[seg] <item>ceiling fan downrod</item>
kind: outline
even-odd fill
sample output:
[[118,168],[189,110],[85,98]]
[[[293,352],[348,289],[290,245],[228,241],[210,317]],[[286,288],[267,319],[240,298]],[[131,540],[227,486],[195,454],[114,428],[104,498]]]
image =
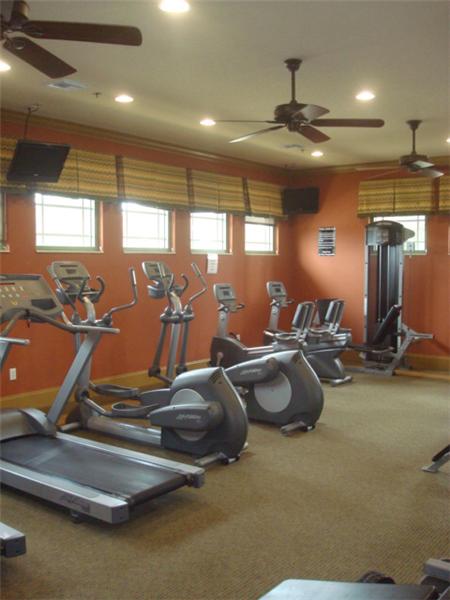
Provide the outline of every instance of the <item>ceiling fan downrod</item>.
[[284,61],[288,69],[291,73],[291,103],[295,103],[296,101],[295,76],[296,70],[297,72],[303,60],[295,58],[291,58]]

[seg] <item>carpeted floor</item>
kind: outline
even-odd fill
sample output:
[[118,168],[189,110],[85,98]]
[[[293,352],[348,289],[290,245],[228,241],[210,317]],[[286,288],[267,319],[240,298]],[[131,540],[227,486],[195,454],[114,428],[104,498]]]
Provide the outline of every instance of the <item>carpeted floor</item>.
[[450,463],[434,476],[420,470],[448,440],[449,412],[449,383],[399,377],[386,379],[357,374],[353,384],[336,388],[325,387],[326,408],[315,431],[286,438],[274,427],[254,424],[250,427],[249,449],[237,464],[210,468],[203,489],[185,488],[161,498],[135,513],[130,521],[117,527],[90,521],[75,526],[65,511],[10,490],[2,491],[2,520],[26,533],[28,549],[26,556],[2,561],[2,599],[83,599],[246,600],[256,598],[286,578],[353,580],[371,568],[389,573],[399,582],[417,582],[424,560],[450,554],[450,514],[449,503]]

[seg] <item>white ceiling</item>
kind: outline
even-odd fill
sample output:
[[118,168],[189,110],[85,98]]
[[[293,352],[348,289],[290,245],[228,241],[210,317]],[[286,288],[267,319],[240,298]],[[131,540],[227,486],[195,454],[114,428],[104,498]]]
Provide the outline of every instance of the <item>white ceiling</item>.
[[[29,0],[31,18],[134,25],[141,29],[144,41],[141,48],[61,41],[38,42],[78,69],[71,79],[86,86],[83,90],[67,91],[48,88],[49,79],[4,51],[0,55],[12,65],[12,70],[1,74],[2,106],[19,111],[39,102],[41,115],[123,132],[200,150],[280,166],[305,168],[393,160],[410,151],[410,133],[404,122],[408,119],[424,119],[417,136],[417,151],[434,157],[448,154],[449,118],[449,3],[445,1],[339,1],[271,1],[191,0],[192,11],[180,16],[160,12],[155,1]],[[331,111],[326,117],[383,118],[387,124],[381,129],[323,128],[332,140],[318,145],[297,134],[279,130],[235,145],[227,141],[260,128],[259,123],[221,124],[209,129],[198,125],[203,116],[227,119],[271,119],[275,105],[290,101],[290,76],[282,61],[290,56],[304,59],[297,78],[297,99],[326,107]],[[362,88],[374,89],[378,97],[370,103],[359,103],[353,96]],[[112,98],[125,90],[136,98],[134,104],[118,105]],[[310,151],[320,148],[325,154],[321,159],[310,158]],[[290,144],[300,144],[303,148],[285,148]]]

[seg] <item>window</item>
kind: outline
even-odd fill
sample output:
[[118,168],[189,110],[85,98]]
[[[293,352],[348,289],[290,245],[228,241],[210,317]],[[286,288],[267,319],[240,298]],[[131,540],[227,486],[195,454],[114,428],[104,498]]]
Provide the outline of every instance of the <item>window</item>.
[[36,234],[36,245],[38,249],[55,249],[73,251],[77,250],[90,251],[98,249],[98,214],[97,202],[89,199],[73,198],[39,194],[35,194]]
[[133,251],[170,251],[170,212],[167,210],[150,207],[134,203],[123,202],[122,205],[123,227],[123,249]]
[[224,213],[202,212],[191,213],[191,227],[190,231],[191,245],[191,250],[199,252],[227,252],[228,248],[227,239],[227,215]]
[[420,254],[426,253],[427,249],[426,244],[426,215],[409,215],[407,216],[396,216],[374,217],[373,221],[391,220],[402,224],[407,229],[414,231],[414,236],[405,241],[403,248],[405,253],[412,254]]
[[3,250],[7,248],[6,237],[6,228],[5,207],[6,203],[5,200],[5,196],[2,192],[0,195],[0,250]]
[[255,217],[245,217],[245,251],[251,253],[275,253],[275,223],[273,218]]

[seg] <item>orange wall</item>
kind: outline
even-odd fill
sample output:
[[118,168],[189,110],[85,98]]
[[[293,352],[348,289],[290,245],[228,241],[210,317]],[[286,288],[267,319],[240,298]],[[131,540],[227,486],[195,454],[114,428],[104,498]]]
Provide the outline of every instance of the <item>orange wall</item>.
[[[319,214],[298,216],[279,224],[279,254],[275,256],[249,256],[244,253],[244,226],[242,217],[232,217],[232,254],[220,256],[218,276],[208,276],[210,291],[198,301],[190,339],[189,360],[204,359],[208,354],[210,339],[216,328],[217,317],[216,304],[211,292],[213,283],[229,281],[235,286],[239,300],[248,305],[245,310],[233,317],[230,330],[241,333],[243,341],[250,345],[260,344],[262,331],[268,320],[268,304],[265,288],[266,280],[273,279],[284,281],[291,296],[299,300],[338,295],[346,301],[345,324],[353,329],[355,342],[362,340],[363,304],[364,220],[356,217],[358,184],[364,173],[296,177],[249,164],[233,164],[105,141],[83,135],[70,134],[30,125],[29,137],[47,141],[66,142],[83,149],[128,156],[298,186],[314,185],[320,187],[320,210]],[[46,273],[47,264],[58,259],[78,259],[84,262],[92,275],[103,275],[108,287],[98,311],[129,300],[128,266],[134,265],[137,271],[140,298],[137,307],[116,315],[115,324],[122,329],[120,336],[105,336],[96,354],[93,375],[98,378],[144,370],[148,367],[156,345],[163,302],[149,299],[146,292],[146,281],[140,266],[142,261],[149,258],[149,254],[124,254],[121,245],[121,214],[118,205],[103,203],[103,252],[96,254],[39,253],[35,251],[34,209],[31,197],[7,197],[7,226],[10,251],[0,254],[2,272],[23,272]],[[444,216],[432,216],[428,224],[428,254],[405,259],[405,321],[419,331],[434,332],[435,340],[414,345],[415,352],[438,355],[447,354],[449,349],[448,231],[449,219]],[[48,326],[19,324],[14,334],[32,339],[30,348],[13,348],[2,377],[2,394],[7,395],[42,389],[58,385],[72,358],[71,336]],[[151,255],[167,262],[175,273],[190,272],[190,263],[195,260],[204,271],[206,267],[205,255],[192,255],[189,245],[189,214],[178,210],[175,216],[175,254]],[[317,234],[319,226],[337,226],[337,254],[333,257],[318,257],[317,252]],[[5,122],[2,127],[2,136],[21,136],[21,125]],[[18,368],[18,379],[14,383],[7,380],[8,366]],[[283,314],[281,327],[288,327],[290,314]]]
[[[352,328],[354,341],[361,342],[363,337],[364,246],[364,227],[369,220],[357,217],[358,188],[360,180],[368,177],[366,172],[304,176],[297,178],[295,185],[299,187],[316,186],[320,188],[320,209],[317,214],[296,216],[290,223],[294,260],[298,275],[294,277],[294,284],[289,293],[299,300],[324,297],[342,297],[346,303],[344,324]],[[404,322],[418,331],[433,333],[435,337],[432,342],[424,341],[411,346],[411,351],[419,354],[448,355],[450,346],[449,289],[450,258],[448,252],[449,216],[433,215],[428,218],[427,228],[428,250],[426,255],[405,256],[403,315]],[[336,226],[336,255],[331,257],[318,256],[317,249],[318,227]]]
[[[85,254],[35,252],[35,219],[32,198],[8,195],[7,200],[7,224],[9,251],[0,255],[1,271],[7,273],[47,273],[47,266],[54,260],[69,259],[80,260],[86,265],[92,276],[101,275],[106,281],[107,289],[98,309],[98,313],[130,299],[128,266],[136,267],[140,296],[138,306],[118,314],[114,322],[121,330],[120,336],[105,336],[95,354],[93,377],[98,378],[144,370],[149,366],[156,344],[160,324],[158,318],[164,307],[164,302],[149,299],[146,290],[147,281],[141,269],[141,261],[151,258],[164,259],[176,274],[185,273],[191,276],[190,262],[197,261],[202,271],[206,270],[205,254],[191,254],[189,242],[189,213],[178,210],[175,215],[175,253],[162,255],[136,254],[124,254],[121,244],[122,230],[120,207],[114,204],[103,203],[103,253]],[[269,279],[282,278],[290,284],[289,231],[287,223],[281,223],[279,252],[278,256],[249,256],[244,253],[244,223],[241,217],[232,217],[232,254],[219,256],[219,273],[215,276],[207,276],[210,289],[195,305],[197,317],[192,324],[188,360],[205,359],[208,355],[210,340],[216,329],[217,312],[212,290],[213,283],[228,281],[234,283],[239,299],[249,307],[236,317],[231,324],[232,331],[239,331],[249,344],[259,344],[268,318],[268,302],[265,292],[265,282]],[[29,337],[33,343],[28,348],[16,347],[12,349],[2,376],[2,394],[7,395],[42,389],[58,385],[72,358],[72,340],[68,334],[47,326],[33,324],[29,330],[23,323],[13,331],[18,336]],[[170,155],[141,148],[132,149],[96,140],[49,131],[34,127],[30,132],[30,137],[50,141],[65,141],[82,148],[111,153],[121,153],[151,160],[170,161]],[[270,180],[277,181],[273,174],[267,175],[262,167],[211,164],[195,157],[182,159],[174,155],[171,162],[183,165]],[[6,136],[20,135],[17,126],[5,123],[2,133]],[[8,367],[17,367],[18,381],[11,382],[7,380]]]

